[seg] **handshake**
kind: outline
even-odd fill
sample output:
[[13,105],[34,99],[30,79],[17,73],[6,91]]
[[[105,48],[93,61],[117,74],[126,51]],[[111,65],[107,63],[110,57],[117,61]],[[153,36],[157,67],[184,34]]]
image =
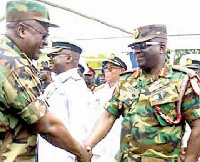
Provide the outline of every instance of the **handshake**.
[[79,152],[81,153],[77,155],[76,156],[76,162],[91,162],[92,154],[92,148],[89,146],[83,146],[81,147]]

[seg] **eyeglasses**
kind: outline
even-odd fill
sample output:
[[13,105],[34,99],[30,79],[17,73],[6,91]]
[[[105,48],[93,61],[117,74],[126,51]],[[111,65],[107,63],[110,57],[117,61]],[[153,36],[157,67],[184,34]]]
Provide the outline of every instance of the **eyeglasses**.
[[131,48],[135,50],[140,49],[144,49],[150,46],[155,45],[161,44],[158,42],[139,42],[141,43],[136,43],[131,46]]
[[48,38],[49,34],[47,32],[43,32],[28,24],[20,23],[21,25],[25,26],[25,27],[33,30],[37,32],[42,35],[42,39],[44,39],[44,40]]
[[111,71],[115,69],[121,69],[121,67],[114,66],[110,66],[108,67],[103,67],[103,70],[106,70]]

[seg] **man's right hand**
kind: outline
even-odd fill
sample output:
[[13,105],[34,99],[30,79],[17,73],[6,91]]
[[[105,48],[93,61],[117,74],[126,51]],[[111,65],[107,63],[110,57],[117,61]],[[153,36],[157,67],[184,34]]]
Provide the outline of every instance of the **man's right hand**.
[[90,152],[83,146],[81,146],[80,151],[80,155],[77,155],[76,157],[76,161],[79,162],[91,162],[92,154],[90,150]]

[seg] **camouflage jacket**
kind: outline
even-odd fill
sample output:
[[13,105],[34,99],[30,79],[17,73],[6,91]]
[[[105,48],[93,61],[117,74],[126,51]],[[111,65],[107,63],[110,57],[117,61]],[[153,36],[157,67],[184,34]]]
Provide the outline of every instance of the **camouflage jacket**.
[[[156,78],[148,79],[146,78],[144,73],[139,69],[123,74],[113,94],[112,98],[105,107],[109,112],[117,117],[121,115],[124,117],[122,124],[121,141],[120,152],[118,155],[118,161],[133,161],[138,158],[145,157],[152,157],[164,159],[171,159],[180,157],[181,145],[181,140],[184,133],[185,120],[190,124],[193,121],[200,118],[200,112],[198,95],[194,92],[199,92],[199,87],[197,83],[198,80],[196,74],[192,70],[185,68],[178,68],[167,65],[165,68],[160,69],[159,73]],[[185,75],[189,75],[189,81],[187,85],[186,90],[181,106],[181,113],[183,118],[179,124],[168,124],[157,112],[154,106],[158,105],[166,116],[174,120],[177,116],[176,109],[177,101],[179,100],[180,86]]]
[[39,98],[41,91],[41,87],[40,82],[37,75],[36,70],[32,64],[31,60],[27,58],[27,56],[21,52],[14,42],[4,35],[0,37],[0,93],[0,148],[0,156],[3,161],[35,161],[36,137],[36,133],[33,128],[32,124],[39,120],[45,114],[46,110],[46,104],[45,100]]

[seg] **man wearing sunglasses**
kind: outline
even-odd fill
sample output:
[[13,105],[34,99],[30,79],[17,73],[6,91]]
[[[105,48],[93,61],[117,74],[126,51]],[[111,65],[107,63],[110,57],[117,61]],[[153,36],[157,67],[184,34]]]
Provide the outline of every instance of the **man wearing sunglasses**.
[[41,49],[47,45],[48,27],[56,27],[56,25],[50,22],[48,11],[45,6],[35,1],[27,1],[21,0],[19,1],[11,1],[7,2],[6,13],[6,34],[0,37],[0,67],[1,71],[0,78],[0,90],[1,88],[0,97],[0,161],[36,161],[36,150],[37,132],[39,134],[54,145],[74,154],[77,156],[77,160],[82,162],[89,161],[90,157],[85,148],[76,141],[74,139],[63,124],[53,114],[48,111],[48,105],[46,101],[41,95],[41,86],[37,72],[37,71],[32,62],[32,59],[38,59],[41,53]]
[[[90,150],[108,133],[116,119],[123,115],[121,137],[121,141],[120,150],[116,160],[123,162],[133,161],[138,162],[172,162],[177,161],[196,162],[199,154],[200,138],[200,97],[200,82],[196,74],[193,70],[184,67],[168,65],[166,62],[167,38],[166,26],[157,24],[155,25],[150,25],[137,28],[134,32],[135,42],[129,45],[134,51],[135,57],[139,68],[122,74],[119,83],[115,89],[111,100],[106,104],[105,108],[107,111],[101,116],[96,125],[91,136],[85,144]],[[185,124],[187,121],[192,129],[187,148],[185,157],[181,156],[182,148],[181,138],[185,132]]]

